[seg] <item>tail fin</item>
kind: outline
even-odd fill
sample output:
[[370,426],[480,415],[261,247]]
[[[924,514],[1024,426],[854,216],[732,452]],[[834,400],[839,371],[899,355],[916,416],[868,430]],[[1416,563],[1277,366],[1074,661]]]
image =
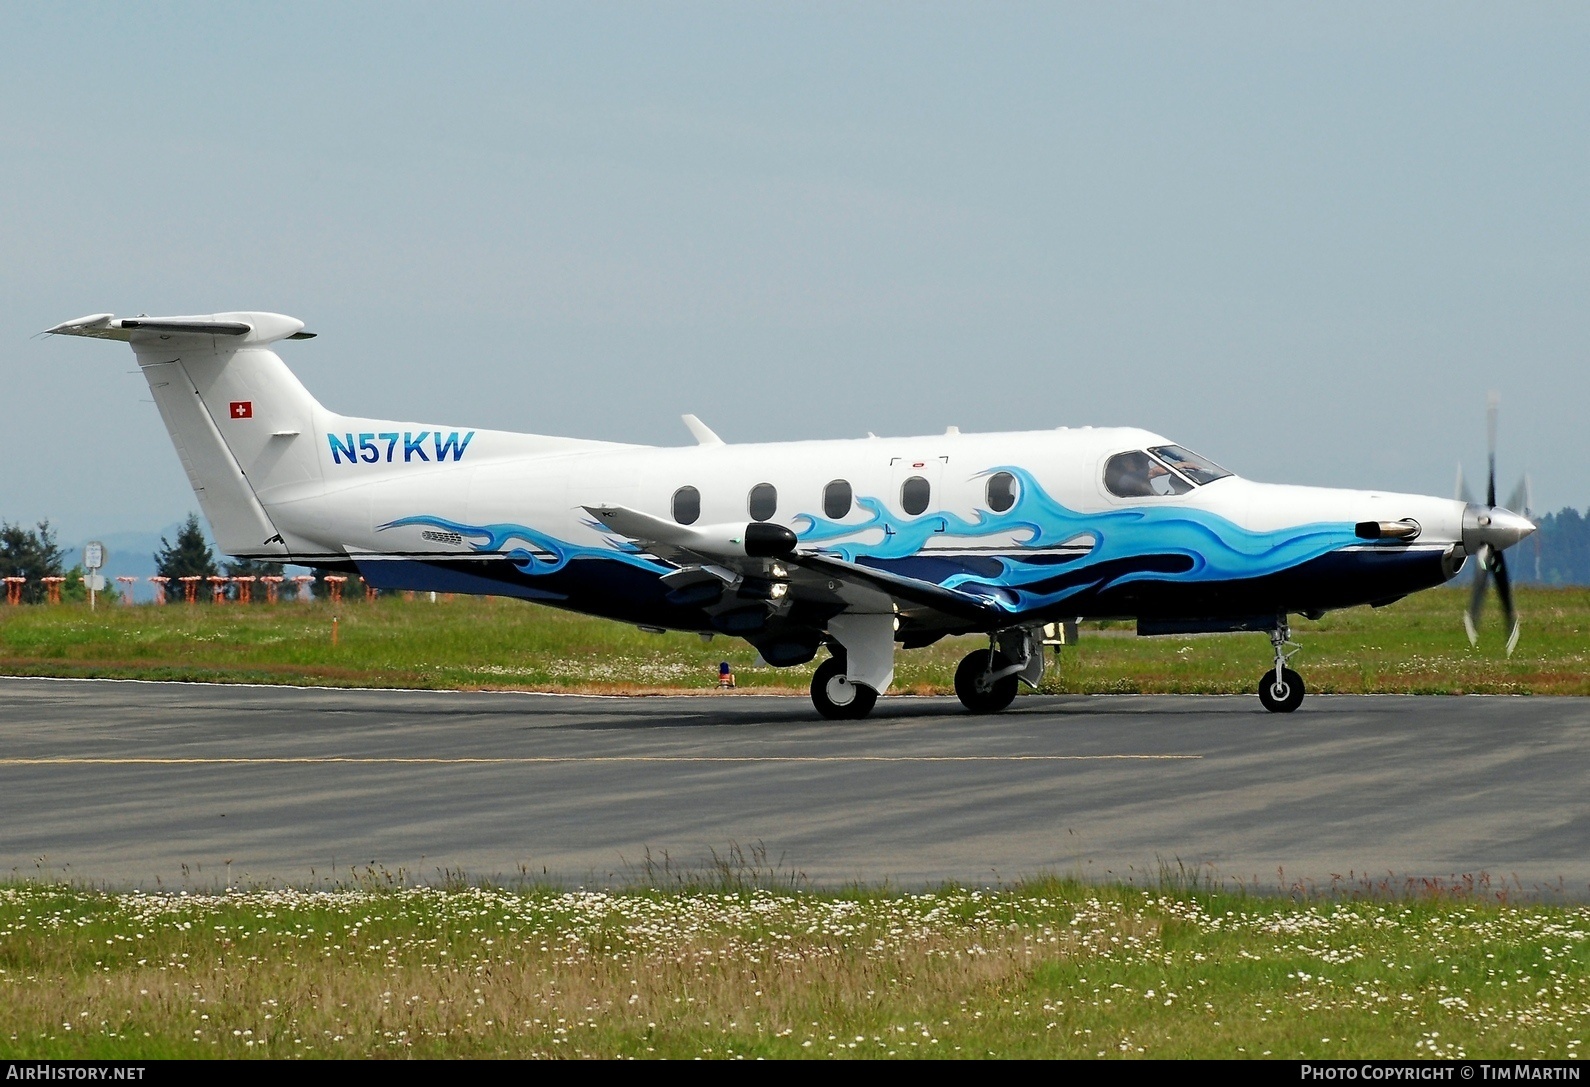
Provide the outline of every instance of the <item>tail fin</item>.
[[268,345],[280,340],[310,338],[301,321],[278,314],[239,312],[196,317],[118,319],[106,314],[76,319],[49,329],[48,333],[120,340],[131,345],[218,544],[222,551],[238,556],[288,558],[291,549],[270,519],[264,504],[322,490],[322,474],[314,440],[317,413],[324,411]]

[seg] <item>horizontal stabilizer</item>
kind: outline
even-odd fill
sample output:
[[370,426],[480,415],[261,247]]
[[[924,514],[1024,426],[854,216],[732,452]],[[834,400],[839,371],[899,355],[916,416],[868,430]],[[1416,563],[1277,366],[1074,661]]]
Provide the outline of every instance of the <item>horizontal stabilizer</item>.
[[68,335],[115,340],[136,344],[196,338],[220,338],[219,346],[226,344],[258,346],[286,339],[309,339],[315,334],[305,332],[303,322],[285,315],[263,312],[232,312],[202,316],[147,317],[117,318],[111,314],[95,314],[65,322],[44,331],[48,335]]

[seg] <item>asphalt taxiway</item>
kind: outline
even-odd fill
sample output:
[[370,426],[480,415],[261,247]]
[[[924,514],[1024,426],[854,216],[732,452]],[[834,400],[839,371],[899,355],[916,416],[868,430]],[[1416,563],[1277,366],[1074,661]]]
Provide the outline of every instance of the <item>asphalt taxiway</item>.
[[994,883],[1042,873],[1143,880],[1176,865],[1266,886],[1297,879],[1476,876],[1590,898],[1590,698],[1315,696],[1290,717],[1263,713],[1254,697],[1025,697],[999,717],[969,717],[952,699],[890,698],[866,722],[822,722],[803,698],[716,695],[640,698],[310,689],[128,682],[0,679],[0,873],[139,887],[339,881],[368,869],[431,881],[441,874],[612,883],[639,878],[646,858],[700,869],[717,850],[764,848],[767,864],[819,883]]

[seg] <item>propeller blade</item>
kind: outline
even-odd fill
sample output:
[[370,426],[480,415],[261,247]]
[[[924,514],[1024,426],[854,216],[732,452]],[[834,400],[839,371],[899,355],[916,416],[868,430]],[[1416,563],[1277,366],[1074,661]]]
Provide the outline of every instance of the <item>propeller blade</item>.
[[1476,567],[1473,579],[1469,605],[1463,616],[1464,626],[1471,646],[1477,645],[1478,637],[1477,625],[1483,609],[1485,594],[1490,572],[1491,547],[1483,543],[1475,555]]
[[1527,477],[1524,477],[1518,484],[1510,495],[1505,508],[1514,512],[1527,515],[1529,499]]
[[1492,507],[1496,506],[1496,465],[1497,421],[1499,405],[1499,395],[1493,392],[1488,395],[1487,416],[1488,462],[1489,466],[1486,505]]
[[1507,655],[1511,656],[1520,635],[1520,626],[1514,605],[1509,577],[1506,566],[1504,553],[1499,551],[1494,554],[1494,572],[1499,596],[1509,633],[1506,649]]
[[1506,650],[1510,657],[1520,637],[1520,627],[1503,550],[1536,529],[1531,513],[1532,497],[1527,474],[1509,496],[1507,507],[1498,507],[1496,489],[1496,466],[1499,396],[1494,390],[1487,396],[1487,468],[1485,509],[1476,509],[1467,489],[1459,463],[1457,479],[1457,498],[1471,508],[1464,513],[1466,526],[1471,516],[1478,520],[1482,531],[1476,533],[1479,539],[1492,539],[1497,543],[1481,543],[1472,555],[1476,562],[1469,602],[1463,616],[1464,627],[1471,646],[1477,645],[1479,624],[1489,583],[1494,576],[1508,634]]
[[1454,494],[1454,498],[1462,502],[1466,505],[1472,505],[1474,500],[1465,480],[1461,464],[1459,464],[1457,469],[1456,484]]

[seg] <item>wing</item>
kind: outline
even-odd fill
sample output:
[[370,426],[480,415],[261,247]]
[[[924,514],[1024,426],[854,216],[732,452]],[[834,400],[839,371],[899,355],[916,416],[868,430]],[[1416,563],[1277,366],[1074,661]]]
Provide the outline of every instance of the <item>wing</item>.
[[842,584],[864,587],[889,597],[902,614],[924,620],[931,619],[935,615],[980,628],[998,627],[1009,615],[992,600],[929,582],[882,571],[814,551],[792,553],[785,561],[802,573]]
[[741,585],[741,595],[763,591],[830,615],[844,611],[897,613],[904,622],[928,631],[992,629],[1008,624],[1010,614],[989,598],[846,561],[814,548],[800,548],[795,534],[782,526],[752,522],[702,526],[685,526],[620,506],[585,506],[587,510],[606,530],[681,568],[663,579],[675,593],[688,594],[692,586],[704,586],[699,595],[706,597],[723,584]]

